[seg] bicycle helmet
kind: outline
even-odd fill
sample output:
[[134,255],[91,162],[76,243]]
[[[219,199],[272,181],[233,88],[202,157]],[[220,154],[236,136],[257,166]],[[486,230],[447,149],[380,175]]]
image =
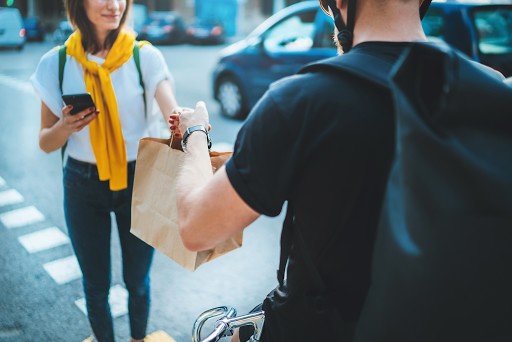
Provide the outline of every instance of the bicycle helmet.
[[[346,24],[342,21],[341,11],[337,8],[335,0],[319,0],[322,10],[329,16],[333,15],[334,22],[338,30],[338,35],[337,37],[342,47],[344,52],[348,52],[351,48],[353,43],[353,33],[355,22],[355,18],[356,0],[348,0],[347,9],[347,20]],[[424,0],[420,8],[420,17],[422,20],[429,7],[432,0]]]

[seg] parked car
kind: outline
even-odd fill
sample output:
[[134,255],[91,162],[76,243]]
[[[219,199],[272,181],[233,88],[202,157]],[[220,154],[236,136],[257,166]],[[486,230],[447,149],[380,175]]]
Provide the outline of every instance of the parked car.
[[187,33],[187,41],[192,44],[222,44],[225,42],[225,38],[224,29],[222,25],[218,20],[210,19],[199,19],[194,22],[188,26],[186,33]]
[[64,20],[60,21],[57,27],[53,33],[53,37],[54,43],[58,45],[62,45],[74,31],[74,30],[71,24],[68,20]]
[[184,43],[186,36],[186,25],[182,16],[176,12],[170,11],[155,11],[150,14],[148,21],[140,33],[138,39],[143,40],[147,40],[155,44],[175,44]]
[[336,49],[332,38],[333,32],[333,22],[320,8],[317,1],[304,1],[290,6],[278,12],[266,20],[244,39],[229,46],[222,50],[220,59],[213,73],[213,88],[214,98],[219,102],[222,114],[227,117],[241,119],[245,117],[253,106],[268,88],[271,83],[281,78],[295,73],[304,65],[314,61],[336,55]]
[[512,76],[512,0],[445,0],[441,1],[433,1],[423,21],[423,27],[428,37],[432,40],[440,39],[464,53],[471,59],[494,68],[507,76]]
[[29,17],[24,19],[24,26],[26,33],[26,40],[29,41],[40,41],[38,42],[44,41],[45,35],[45,30],[43,25],[42,22],[39,17]]
[[26,33],[25,29],[23,25],[23,20],[20,11],[16,8],[12,8],[0,7],[0,48],[15,48],[19,50],[23,48],[26,41]]

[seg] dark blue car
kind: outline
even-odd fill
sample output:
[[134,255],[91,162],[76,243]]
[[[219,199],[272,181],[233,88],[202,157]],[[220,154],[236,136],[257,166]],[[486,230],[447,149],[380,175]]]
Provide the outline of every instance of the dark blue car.
[[29,41],[38,41],[40,42],[44,40],[45,36],[45,32],[44,27],[41,21],[38,17],[30,17],[24,19],[24,25],[26,36],[26,40]]
[[192,44],[213,44],[211,45],[219,44],[223,44],[225,41],[225,32],[222,24],[219,20],[211,19],[199,19],[189,25],[186,31],[187,35],[187,41]]
[[249,111],[268,88],[270,84],[278,79],[295,73],[304,65],[311,62],[336,55],[336,49],[332,38],[333,30],[333,24],[330,18],[321,11],[317,1],[304,1],[284,9],[265,21],[244,39],[222,50],[222,56],[214,72],[213,79],[214,96],[220,103],[222,114],[231,118],[244,118]]
[[184,19],[178,12],[172,11],[153,11],[149,16],[148,20],[142,29],[138,36],[138,40],[147,40],[155,45],[174,44],[178,44],[183,43],[186,39],[186,25]]

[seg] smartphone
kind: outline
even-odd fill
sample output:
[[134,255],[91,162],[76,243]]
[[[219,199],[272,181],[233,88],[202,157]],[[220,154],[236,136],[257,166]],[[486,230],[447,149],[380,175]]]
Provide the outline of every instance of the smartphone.
[[96,108],[95,104],[90,94],[91,93],[80,93],[78,94],[70,94],[62,95],[63,102],[67,105],[72,105],[73,107],[70,113],[72,116],[88,108],[92,107]]

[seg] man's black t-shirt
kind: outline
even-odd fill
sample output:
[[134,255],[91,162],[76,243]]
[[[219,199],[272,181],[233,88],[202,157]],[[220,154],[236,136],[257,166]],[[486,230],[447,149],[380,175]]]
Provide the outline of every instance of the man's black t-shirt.
[[[387,90],[350,74],[320,72],[292,76],[274,83],[252,111],[237,137],[234,154],[225,167],[231,183],[239,195],[251,208],[264,215],[275,216],[280,213],[285,201],[292,201],[295,209],[295,229],[300,229],[309,249],[309,253],[329,290],[336,294],[333,300],[342,318],[347,321],[357,321],[368,289],[374,237],[394,147],[394,121],[391,95]],[[312,281],[292,249],[287,272],[287,288],[290,294],[299,296],[313,288]],[[353,50],[371,54],[386,61],[390,70],[408,43],[366,42],[355,46]],[[331,322],[325,322],[325,327],[320,326],[309,328],[298,321],[294,327],[278,327],[296,340],[305,341],[321,340],[322,333]],[[278,341],[277,336],[269,336],[267,327],[264,341]],[[272,321],[265,321],[265,327],[272,326]]]

